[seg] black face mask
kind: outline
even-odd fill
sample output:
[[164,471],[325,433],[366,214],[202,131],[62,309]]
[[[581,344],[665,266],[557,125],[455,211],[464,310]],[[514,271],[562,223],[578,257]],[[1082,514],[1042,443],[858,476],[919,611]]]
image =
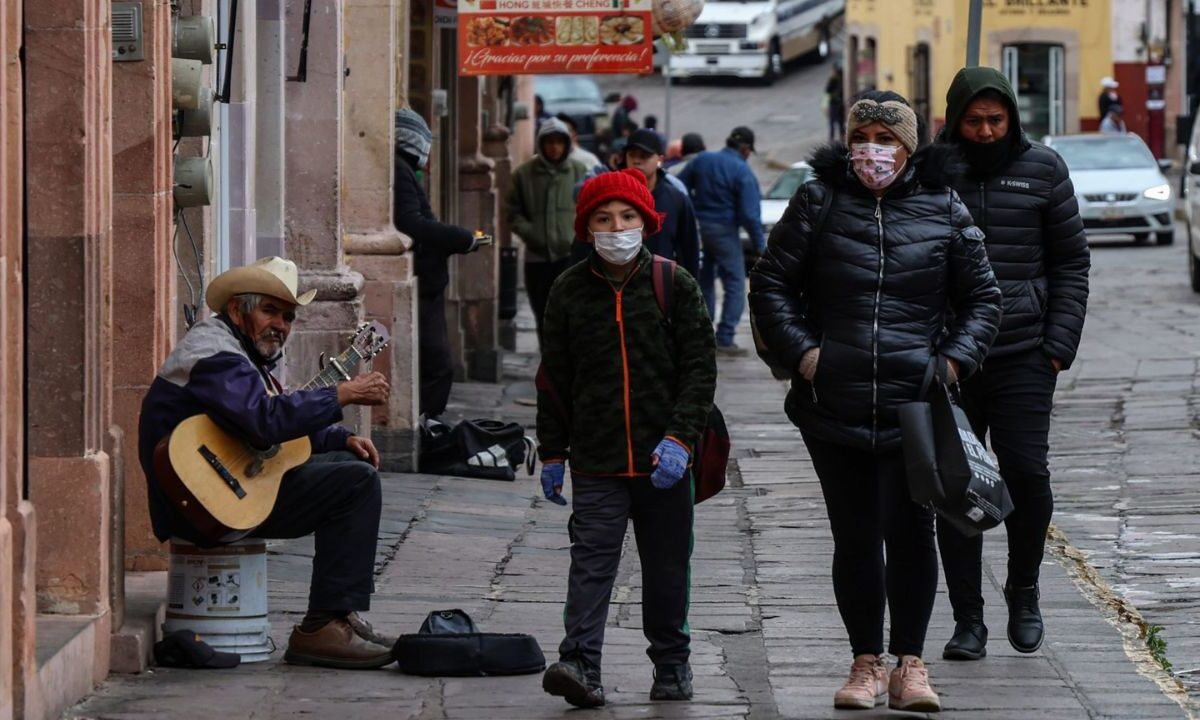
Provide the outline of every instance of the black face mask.
[[1010,161],[1014,142],[1014,132],[1009,132],[1004,138],[990,143],[979,143],[962,139],[959,145],[973,173],[977,176],[987,177],[996,174]]

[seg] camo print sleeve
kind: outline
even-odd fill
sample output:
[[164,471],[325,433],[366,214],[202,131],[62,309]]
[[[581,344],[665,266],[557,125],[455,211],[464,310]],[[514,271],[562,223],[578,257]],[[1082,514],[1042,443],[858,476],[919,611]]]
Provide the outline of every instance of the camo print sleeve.
[[567,458],[570,445],[571,397],[574,369],[570,355],[569,328],[563,283],[556,281],[550,292],[544,316],[542,332],[542,357],[537,376],[537,435],[539,443],[539,457],[543,462]]

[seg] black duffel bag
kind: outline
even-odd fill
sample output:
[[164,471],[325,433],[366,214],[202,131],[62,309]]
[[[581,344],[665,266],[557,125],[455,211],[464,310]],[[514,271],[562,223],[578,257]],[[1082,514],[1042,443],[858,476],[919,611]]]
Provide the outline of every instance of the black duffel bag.
[[419,456],[420,472],[430,474],[512,481],[516,478],[516,470],[524,466],[529,475],[533,474],[535,459],[533,439],[527,437],[525,428],[519,423],[487,419],[464,419],[456,425],[449,426],[438,421],[428,421],[421,426],[421,447]]
[[918,504],[932,506],[938,514],[969,538],[997,526],[1012,512],[1014,506],[995,459],[987,450],[974,432],[964,411],[953,402],[949,389],[936,375],[932,369],[927,375],[928,396],[926,400],[901,405],[898,409],[907,479],[911,498]]
[[526,634],[481,633],[467,614],[459,609],[430,612],[417,634],[401,635],[393,645],[392,654],[402,673],[423,676],[455,676],[468,677],[531,674],[543,671],[546,667],[544,655],[535,638]]

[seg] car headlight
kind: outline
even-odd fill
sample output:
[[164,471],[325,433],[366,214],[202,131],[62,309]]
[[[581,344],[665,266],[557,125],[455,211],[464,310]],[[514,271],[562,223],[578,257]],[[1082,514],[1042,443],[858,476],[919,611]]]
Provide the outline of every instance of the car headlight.
[[1171,188],[1169,184],[1161,184],[1145,190],[1143,194],[1146,198],[1154,200],[1163,201],[1169,200],[1171,196]]

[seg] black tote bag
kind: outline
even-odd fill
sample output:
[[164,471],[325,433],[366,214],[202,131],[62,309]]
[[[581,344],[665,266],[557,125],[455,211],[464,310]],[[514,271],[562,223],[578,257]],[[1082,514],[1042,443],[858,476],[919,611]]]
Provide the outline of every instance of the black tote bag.
[[935,380],[927,400],[904,404],[898,408],[903,449],[910,494],[915,503],[932,506],[939,515],[968,537],[977,535],[1000,524],[1013,511],[1013,504],[994,457],[989,453],[974,432],[964,411],[952,401],[949,388]]

